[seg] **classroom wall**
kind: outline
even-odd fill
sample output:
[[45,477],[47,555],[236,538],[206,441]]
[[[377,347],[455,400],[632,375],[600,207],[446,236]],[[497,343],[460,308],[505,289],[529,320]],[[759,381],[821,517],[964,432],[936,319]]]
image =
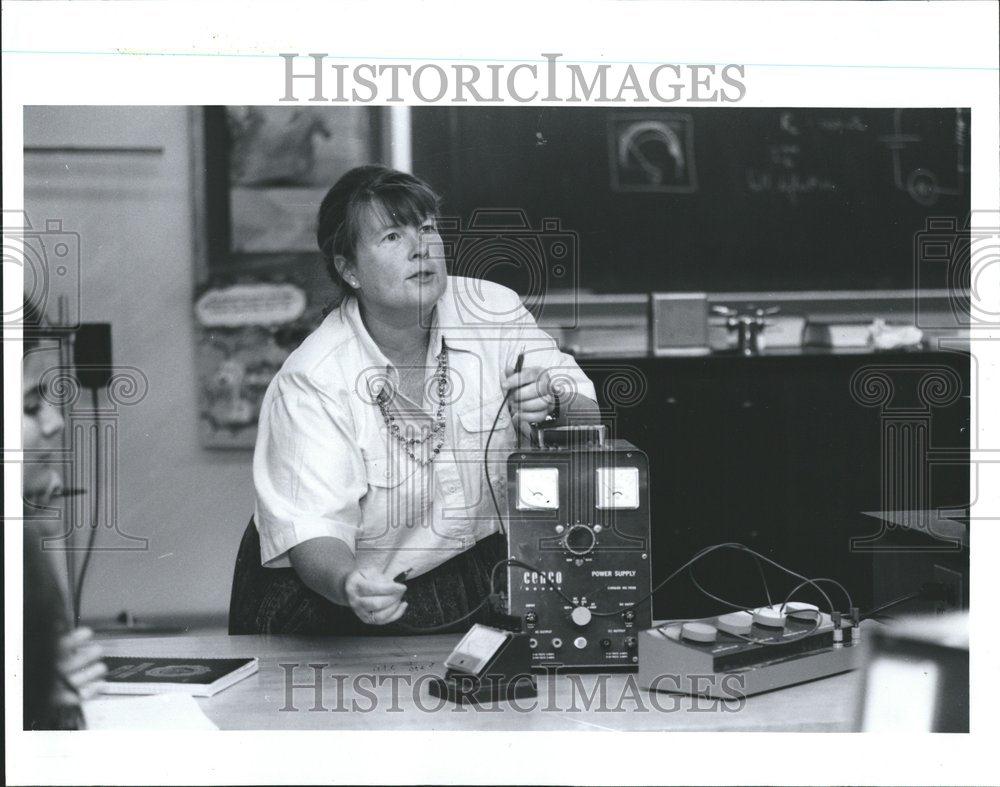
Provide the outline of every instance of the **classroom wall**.
[[[142,401],[120,409],[117,419],[118,463],[117,521],[120,532],[149,540],[145,551],[97,551],[93,557],[83,600],[83,618],[106,618],[126,609],[138,617],[223,616],[227,610],[232,568],[239,539],[253,506],[249,452],[209,452],[198,445],[192,306],[194,239],[189,109],[181,107],[28,107],[25,111],[25,207],[33,227],[44,227],[47,219],[62,219],[64,230],[80,234],[83,321],[111,321],[115,365],[137,367],[148,381],[148,392]],[[131,544],[110,529],[101,528],[97,547],[113,548]]]

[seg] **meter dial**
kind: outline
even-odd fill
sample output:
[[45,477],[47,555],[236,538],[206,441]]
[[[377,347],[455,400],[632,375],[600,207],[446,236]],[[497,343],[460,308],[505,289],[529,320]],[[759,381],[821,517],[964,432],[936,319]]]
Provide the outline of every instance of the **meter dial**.
[[518,489],[517,506],[518,510],[553,510],[559,508],[559,472],[557,467],[522,467],[517,469],[517,485]]
[[608,467],[596,469],[597,487],[596,504],[598,509],[637,509],[639,505],[639,472],[637,467]]

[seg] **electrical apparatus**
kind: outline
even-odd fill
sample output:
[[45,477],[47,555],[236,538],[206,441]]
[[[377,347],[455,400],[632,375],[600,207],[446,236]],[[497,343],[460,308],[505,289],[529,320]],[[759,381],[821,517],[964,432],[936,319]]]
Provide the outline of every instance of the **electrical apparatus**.
[[537,696],[537,683],[530,671],[530,658],[526,635],[475,624],[463,637],[444,661],[446,669],[444,677],[434,677],[428,687],[430,695],[459,704],[487,704]]
[[[649,690],[735,699],[848,671],[860,665],[864,651],[860,624],[840,616],[820,612],[815,606],[794,601],[750,611],[743,610],[697,621],[671,622],[639,633],[639,685]],[[878,625],[866,621],[865,626]]]
[[569,670],[635,670],[638,663],[638,632],[651,626],[649,473],[647,455],[626,440],[606,440],[604,425],[577,425],[537,429],[532,447],[515,450],[507,460],[508,530],[508,613],[521,618],[528,638],[533,669],[565,668]]

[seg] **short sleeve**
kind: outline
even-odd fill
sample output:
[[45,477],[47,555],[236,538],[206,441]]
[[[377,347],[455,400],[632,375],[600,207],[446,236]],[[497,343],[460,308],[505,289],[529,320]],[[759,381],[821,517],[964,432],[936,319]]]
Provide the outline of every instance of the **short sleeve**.
[[520,352],[525,352],[524,366],[542,368],[550,371],[553,386],[565,398],[576,393],[596,402],[596,392],[593,384],[579,366],[574,357],[561,351],[553,338],[538,326],[530,312],[521,304],[516,312],[505,348],[507,356],[504,360],[506,369],[512,369]]
[[359,447],[353,438],[349,420],[333,400],[303,374],[279,374],[273,381],[262,406],[253,463],[253,477],[255,489],[255,520],[260,534],[262,564],[271,567],[290,566],[288,551],[296,545],[318,537],[334,537],[346,543],[353,552],[361,517],[360,501],[367,489],[363,461]]

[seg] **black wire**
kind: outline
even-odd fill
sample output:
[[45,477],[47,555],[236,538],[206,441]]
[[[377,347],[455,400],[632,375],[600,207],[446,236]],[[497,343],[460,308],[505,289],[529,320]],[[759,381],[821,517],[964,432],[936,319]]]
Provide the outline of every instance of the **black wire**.
[[[407,630],[430,633],[444,630],[463,622],[479,612],[490,600],[491,596],[495,593],[496,579],[496,572],[499,567],[516,562],[529,570],[540,571],[537,568],[508,557],[496,563],[491,570],[489,592],[482,602],[469,612],[459,618],[446,623],[428,627],[421,627],[411,626],[397,622],[398,626]],[[484,453],[483,468],[491,498],[497,516],[500,533],[505,536],[507,532],[502,512],[499,506],[489,471],[489,447],[501,415],[508,402],[512,389],[508,389],[496,413],[487,438]],[[557,588],[558,593],[571,604],[573,603]]]
[[81,616],[82,596],[85,580],[97,534],[98,527],[101,475],[101,454],[100,447],[101,443],[100,422],[98,407],[98,392],[97,387],[90,388],[95,426],[94,452],[95,464],[93,481],[94,485],[94,492],[91,528],[80,571],[77,581],[74,597],[74,623],[78,624]]
[[[733,549],[763,560],[781,570],[803,581],[796,589],[810,583],[824,597],[833,615],[835,609],[830,598],[816,582],[825,580],[810,580],[742,544],[734,542],[727,542],[710,546],[702,549],[664,579],[646,596],[638,601],[614,611],[604,612],[592,611],[592,617],[614,617],[638,606],[648,600],[669,581],[698,561],[720,549]],[[490,592],[484,600],[472,610],[461,617],[450,622],[430,627],[417,627],[396,623],[401,627],[409,630],[430,633],[447,629],[470,618],[486,605],[495,592],[497,570],[503,566],[517,566],[541,573],[541,569],[517,558],[507,557],[497,562],[491,570],[490,581]],[[553,589],[569,606],[575,606],[573,600],[563,592],[560,587],[553,585]],[[801,633],[801,637],[813,633],[821,626],[821,619],[817,616],[816,624],[813,629]],[[767,641],[759,640],[733,635],[757,644],[774,644]],[[746,607],[737,607],[748,611]]]
[[768,606],[773,606],[773,601],[769,589],[765,574],[764,573],[763,567],[758,559],[755,559],[755,564],[758,570],[763,586],[766,598],[767,598]]
[[815,583],[824,582],[837,586],[844,594],[848,603],[848,612],[854,608],[853,601],[850,594],[844,586],[833,578],[815,578],[802,582],[790,591],[788,595],[786,596],[782,605],[783,609],[787,605],[792,596],[807,584],[812,584],[816,587]]
[[745,545],[734,542],[726,542],[704,548],[666,577],[644,597],[637,601],[613,611],[605,612],[592,612],[592,616],[601,617],[611,617],[620,615],[650,600],[656,592],[680,573],[709,554],[720,549],[731,549],[752,555],[794,577],[807,583],[811,583],[824,598],[833,614],[835,609],[828,595],[817,585],[807,578],[793,571],[762,554],[753,550]]
[[[751,607],[744,605],[736,604],[714,595],[702,586],[695,576],[693,566],[688,569],[688,576],[694,586],[704,595],[717,602],[729,607],[741,610],[746,610]],[[760,575],[768,605],[773,607],[773,601],[770,593],[768,584],[760,561],[755,557],[754,562]]]
[[[507,557],[496,562],[490,571],[490,589],[488,595],[473,609],[459,618],[445,623],[427,627],[419,626],[412,626],[400,622],[396,623],[401,628],[413,632],[432,633],[450,628],[470,618],[482,609],[496,592],[497,569],[507,565],[517,565],[532,571],[543,572],[539,568],[516,558]],[[556,591],[568,604],[573,605],[572,600],[562,592],[559,587],[553,586]]]
[[814,624],[812,628],[792,634],[787,634],[783,633],[778,641],[762,640],[740,634],[729,632],[731,636],[733,636],[744,641],[763,646],[780,645],[792,641],[810,636],[818,631],[822,624],[822,614],[818,610],[803,610],[797,611],[798,614],[807,613],[815,613]]
[[412,626],[408,624],[396,622],[399,627],[412,632],[432,633],[450,628],[470,618],[481,610],[490,600],[495,591],[496,583],[496,576],[497,568],[508,562],[511,558],[506,558],[497,562],[491,569],[490,576],[489,592],[485,598],[473,609],[461,617],[451,621],[444,623],[426,627],[420,626]]
[[702,586],[695,576],[692,565],[688,570],[688,577],[697,590],[710,599],[725,606],[735,609],[743,610],[751,608],[747,605],[736,604],[715,595]]
[[923,590],[905,595],[874,608],[862,615],[862,619],[868,619],[886,610],[906,602],[920,598],[924,595]]
[[512,390],[508,389],[498,410],[495,417],[488,436],[484,452],[484,471],[492,501],[497,514],[500,531],[502,535],[506,535],[507,530],[503,520],[503,516],[498,503],[490,476],[489,469],[489,447],[501,414],[506,406]]
[[488,594],[476,607],[464,615],[454,620],[444,623],[432,626],[413,626],[397,621],[396,624],[401,629],[412,632],[431,633],[447,630],[470,618],[479,612],[490,600],[492,594]]

